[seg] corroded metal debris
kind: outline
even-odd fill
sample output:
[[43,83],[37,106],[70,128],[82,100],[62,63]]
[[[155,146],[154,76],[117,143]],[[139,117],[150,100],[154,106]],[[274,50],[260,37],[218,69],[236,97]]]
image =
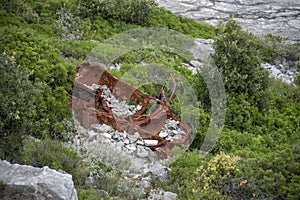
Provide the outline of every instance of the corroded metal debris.
[[[168,155],[174,146],[189,145],[191,129],[187,125],[182,123],[180,118],[170,111],[171,110],[165,105],[171,101],[174,95],[174,91],[167,101],[162,88],[158,94],[158,98],[145,94],[131,86],[119,80],[113,76],[102,67],[94,63],[86,62],[81,65],[77,68],[78,74],[77,72],[76,82],[74,86],[72,97],[72,107],[77,119],[82,126],[88,129],[91,125],[96,123],[108,125],[121,132],[125,131],[129,134],[133,134],[137,131],[143,139],[147,139],[158,140],[158,144],[150,148],[153,150],[158,150],[158,149]],[[106,102],[103,96],[101,86],[93,90],[90,86],[94,84],[105,86],[111,91],[113,95],[123,101],[127,101],[139,108],[133,115],[116,115]],[[185,132],[185,135],[179,139],[171,141],[167,141],[160,137],[159,134],[167,119],[178,121],[180,129]],[[154,111],[149,112],[148,107],[150,101],[156,103]],[[176,88],[175,79],[171,77],[174,84]]]

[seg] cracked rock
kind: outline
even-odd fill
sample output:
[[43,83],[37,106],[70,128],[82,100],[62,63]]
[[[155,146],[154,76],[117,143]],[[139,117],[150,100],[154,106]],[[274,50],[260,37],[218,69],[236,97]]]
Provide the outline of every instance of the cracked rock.
[[280,36],[284,38],[288,38],[289,43],[295,43],[300,42],[300,1],[292,0],[288,1],[270,0],[217,0],[219,1],[211,0],[155,0],[159,5],[177,14],[200,21],[203,21],[215,26],[219,23],[220,20],[227,21],[233,15],[236,20],[246,29],[248,29],[258,35],[265,35],[269,33]]

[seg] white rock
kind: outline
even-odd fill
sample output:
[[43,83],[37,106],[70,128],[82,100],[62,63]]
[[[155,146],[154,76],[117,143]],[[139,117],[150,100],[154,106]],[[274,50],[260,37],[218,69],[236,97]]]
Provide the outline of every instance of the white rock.
[[99,134],[94,131],[92,129],[90,132],[89,130],[89,134],[88,141],[91,142],[97,140],[97,135]]
[[142,146],[138,145],[137,148],[137,152],[136,153],[138,157],[143,158],[147,157],[149,154],[147,150]]
[[163,200],[176,200],[177,196],[177,194],[175,193],[169,192],[165,192],[164,191]]
[[135,143],[138,139],[140,136],[138,132],[137,132],[135,133],[133,134],[135,135],[128,135],[129,143]]
[[10,164],[9,162],[0,160],[0,173],[1,179],[6,185],[4,191],[1,191],[2,199],[38,199],[61,200],[78,200],[77,195],[72,178],[70,174],[63,173],[53,170],[48,167],[39,168],[25,165],[14,164]]
[[139,140],[135,143],[138,145],[143,145],[141,146],[145,145],[144,141],[143,140]]
[[130,143],[128,138],[127,138],[125,139],[124,140],[124,144],[126,144],[126,145]]
[[158,140],[144,140],[145,146],[156,146],[158,144]]
[[176,135],[172,138],[176,139],[174,140],[179,139],[183,137],[180,135]]
[[168,133],[163,131],[159,133],[159,136],[162,138],[166,138],[168,135]]
[[126,138],[128,134],[125,130],[124,132],[121,132],[120,135],[124,138]]
[[120,133],[117,131],[115,131],[112,137],[113,139],[118,140],[120,137]]
[[125,147],[130,150],[133,151],[134,151],[138,148],[133,144],[128,144],[130,145],[126,145]]
[[138,111],[143,107],[141,105],[137,105],[136,108],[137,112]]
[[97,137],[97,142],[100,143],[111,143],[111,140],[103,135],[103,134],[99,135]]
[[111,139],[112,138],[111,134],[107,133],[103,133],[102,135],[106,138]]

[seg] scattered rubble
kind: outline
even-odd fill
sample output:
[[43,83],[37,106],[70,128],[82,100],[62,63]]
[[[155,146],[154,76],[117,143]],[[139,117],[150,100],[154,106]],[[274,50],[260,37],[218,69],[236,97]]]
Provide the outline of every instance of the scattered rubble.
[[[82,65],[77,77],[72,98],[72,107],[78,120],[82,126],[88,129],[92,126],[92,130],[98,126],[94,124],[105,124],[111,127],[118,132],[101,134],[96,141],[103,143],[117,143],[124,142],[126,149],[130,151],[134,151],[138,149],[132,143],[149,147],[152,151],[160,148],[158,158],[165,158],[171,154],[171,149],[175,146],[185,146],[189,144],[191,130],[187,125],[182,123],[179,117],[170,111],[166,104],[172,100],[173,92],[168,100],[164,94],[163,86],[158,95],[162,99],[145,94],[121,81],[120,81],[107,72],[104,68],[93,63],[87,62]],[[154,111],[148,112],[148,106],[149,102],[154,102]],[[95,140],[95,132],[90,132],[89,141]],[[171,78],[175,81],[171,74]]]
[[266,69],[269,73],[269,77],[281,80],[286,83],[289,84],[293,84],[294,82],[294,75],[296,72],[296,68],[287,68],[280,64],[278,66],[272,65],[268,63],[262,63],[261,66],[262,67]]
[[[185,151],[189,144],[191,129],[186,125],[182,123],[179,117],[172,113],[166,105],[172,100],[172,95],[168,98],[164,95],[163,87],[158,94],[159,98],[154,97],[144,94],[138,90],[118,80],[107,72],[104,68],[92,63],[84,63],[79,71],[72,98],[72,108],[78,120],[82,126],[73,139],[72,144],[77,147],[79,152],[84,152],[98,150],[102,148],[101,152],[109,152],[121,157],[130,161],[130,169],[123,171],[124,179],[133,179],[138,182],[145,195],[150,199],[176,199],[176,194],[170,192],[160,191],[153,191],[146,195],[146,190],[149,191],[152,187],[152,177],[161,181],[167,180],[169,168],[166,166],[167,158],[179,149]],[[150,102],[155,108],[152,107],[150,112],[147,107]]]

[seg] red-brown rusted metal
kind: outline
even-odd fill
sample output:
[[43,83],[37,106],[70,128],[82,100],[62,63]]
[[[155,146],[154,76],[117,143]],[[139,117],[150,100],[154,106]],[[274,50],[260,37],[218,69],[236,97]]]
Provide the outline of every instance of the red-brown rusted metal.
[[[126,131],[130,134],[133,134],[138,131],[143,139],[154,139],[158,140],[158,145],[150,148],[154,150],[159,147],[163,149],[167,154],[174,145],[179,145],[189,144],[191,129],[186,125],[181,122],[180,118],[173,113],[171,111],[166,105],[166,103],[170,102],[175,94],[176,84],[174,77],[170,75],[172,79],[174,87],[170,97],[168,101],[153,97],[149,95],[145,94],[131,86],[119,80],[113,76],[102,67],[94,63],[87,62],[76,68],[78,69],[75,87],[72,98],[73,110],[82,126],[89,128],[92,123],[98,123],[112,126],[115,130],[122,131]],[[123,100],[130,100],[137,103],[142,108],[133,115],[123,115],[119,116],[115,115],[101,95],[102,91],[100,88],[95,91],[87,87],[92,85],[92,84],[105,85],[109,88],[113,95],[122,99]],[[179,121],[179,126],[186,134],[180,139],[169,142],[160,137],[159,134],[167,119],[171,119]],[[144,114],[147,109],[150,100],[155,101],[157,106],[155,111],[148,114]],[[160,91],[161,96],[165,97],[163,90],[164,85]]]

